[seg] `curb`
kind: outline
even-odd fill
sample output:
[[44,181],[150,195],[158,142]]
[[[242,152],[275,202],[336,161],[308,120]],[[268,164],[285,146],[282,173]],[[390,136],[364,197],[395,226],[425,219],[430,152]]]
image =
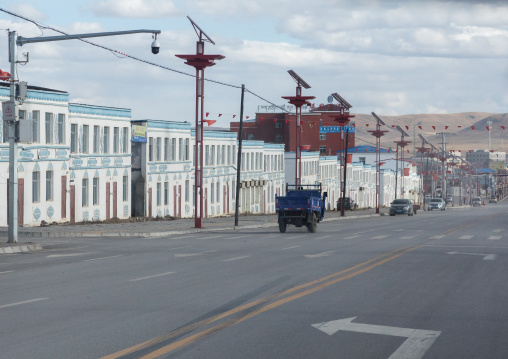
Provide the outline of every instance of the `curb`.
[[[215,232],[227,230],[261,228],[276,227],[278,222],[267,222],[269,223],[256,224],[234,227],[236,226],[227,226],[216,228],[204,228],[198,229],[194,228],[181,230],[177,230],[158,232],[94,232],[96,233],[83,232],[19,232],[19,235],[29,238],[66,238],[87,237],[91,238],[102,237],[133,237],[150,238],[163,237],[172,235],[198,233],[204,231],[211,232]],[[330,218],[325,218],[323,222],[373,217],[386,215],[383,213],[381,214],[357,215],[344,217]]]
[[42,245],[38,244],[30,244],[28,245],[16,245],[4,247],[0,247],[0,255],[3,254],[10,254],[23,253],[35,251],[44,250],[43,249]]

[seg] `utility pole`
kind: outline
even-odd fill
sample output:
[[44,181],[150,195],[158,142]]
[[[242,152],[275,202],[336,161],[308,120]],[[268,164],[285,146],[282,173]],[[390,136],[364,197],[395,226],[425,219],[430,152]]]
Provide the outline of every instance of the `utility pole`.
[[447,158],[446,149],[446,136],[450,133],[442,132],[440,133],[436,133],[436,136],[441,137],[441,142],[442,154],[440,158],[440,159],[442,163],[442,197],[446,198],[447,194],[446,172],[446,168],[445,163]]
[[491,120],[487,120],[487,125],[489,126],[487,126],[489,138],[488,139],[488,150],[491,150],[491,128],[492,130],[491,126],[492,122]]
[[[106,32],[55,36],[27,38],[18,36],[16,31],[9,31],[9,58],[11,75],[10,88],[10,101],[14,110],[14,114],[13,119],[9,121],[9,186],[8,191],[9,195],[8,218],[8,243],[18,243],[18,174],[17,172],[18,152],[16,129],[18,126],[18,117],[16,113],[16,81],[15,77],[17,73],[17,46],[21,46],[31,43],[57,41],[98,37],[122,35],[141,33],[151,33],[156,35],[162,32],[159,30],[126,30],[128,31]],[[152,44],[152,53],[157,54],[160,46],[156,40]]]

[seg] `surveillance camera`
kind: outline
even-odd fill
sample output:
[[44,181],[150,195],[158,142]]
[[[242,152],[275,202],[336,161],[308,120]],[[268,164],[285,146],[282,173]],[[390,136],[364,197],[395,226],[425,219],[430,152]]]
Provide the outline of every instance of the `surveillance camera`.
[[160,43],[156,40],[154,40],[151,45],[152,53],[154,54],[158,54],[160,49]]

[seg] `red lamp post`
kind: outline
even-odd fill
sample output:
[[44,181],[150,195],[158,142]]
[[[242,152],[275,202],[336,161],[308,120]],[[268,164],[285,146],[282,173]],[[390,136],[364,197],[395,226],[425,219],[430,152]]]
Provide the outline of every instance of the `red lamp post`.
[[379,118],[374,112],[370,113],[375,117],[377,121],[376,130],[368,131],[372,135],[376,137],[376,213],[379,213],[379,207],[380,185],[380,168],[381,164],[380,159],[380,138],[390,131],[381,131],[381,125],[385,125],[384,121]]
[[204,55],[204,41],[215,44],[199,27],[191,18],[187,16],[194,28],[199,39],[197,42],[196,54],[188,55],[175,55],[187,61],[184,63],[196,69],[196,111],[195,134],[195,151],[194,155],[195,173],[195,182],[194,195],[195,201],[194,205],[195,211],[195,228],[202,228],[203,208],[203,142],[204,86],[204,68],[215,65],[215,60],[219,60],[226,57],[222,55]]
[[314,96],[302,96],[301,89],[302,91],[302,86],[307,89],[311,87],[305,81],[292,70],[287,71],[293,79],[297,82],[296,92],[296,96],[284,96],[281,98],[288,100],[290,104],[294,105],[296,109],[296,153],[295,160],[296,160],[295,167],[295,185],[300,187],[301,183],[301,135],[302,131],[301,126],[301,107],[305,104],[309,104],[308,100],[314,99]]
[[340,163],[343,168],[343,173],[341,170],[339,174],[341,186],[341,199],[340,206],[341,216],[345,216],[345,197],[346,191],[347,159],[347,141],[349,134],[349,129],[346,133],[346,142],[344,145],[344,134],[346,125],[349,123],[351,118],[355,117],[354,115],[350,115],[349,111],[352,105],[337,93],[333,93],[331,96],[339,102],[339,115],[331,117],[333,121],[338,122],[340,129],[341,136],[339,149]]

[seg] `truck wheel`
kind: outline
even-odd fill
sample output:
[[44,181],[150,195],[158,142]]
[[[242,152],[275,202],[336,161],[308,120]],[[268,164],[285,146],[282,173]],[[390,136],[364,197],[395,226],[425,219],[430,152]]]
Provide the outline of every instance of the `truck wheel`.
[[315,233],[317,230],[317,215],[315,214],[313,214],[311,222],[307,224],[307,226],[308,232],[313,233]]
[[287,224],[284,222],[279,222],[279,229],[280,233],[284,233],[286,232]]

